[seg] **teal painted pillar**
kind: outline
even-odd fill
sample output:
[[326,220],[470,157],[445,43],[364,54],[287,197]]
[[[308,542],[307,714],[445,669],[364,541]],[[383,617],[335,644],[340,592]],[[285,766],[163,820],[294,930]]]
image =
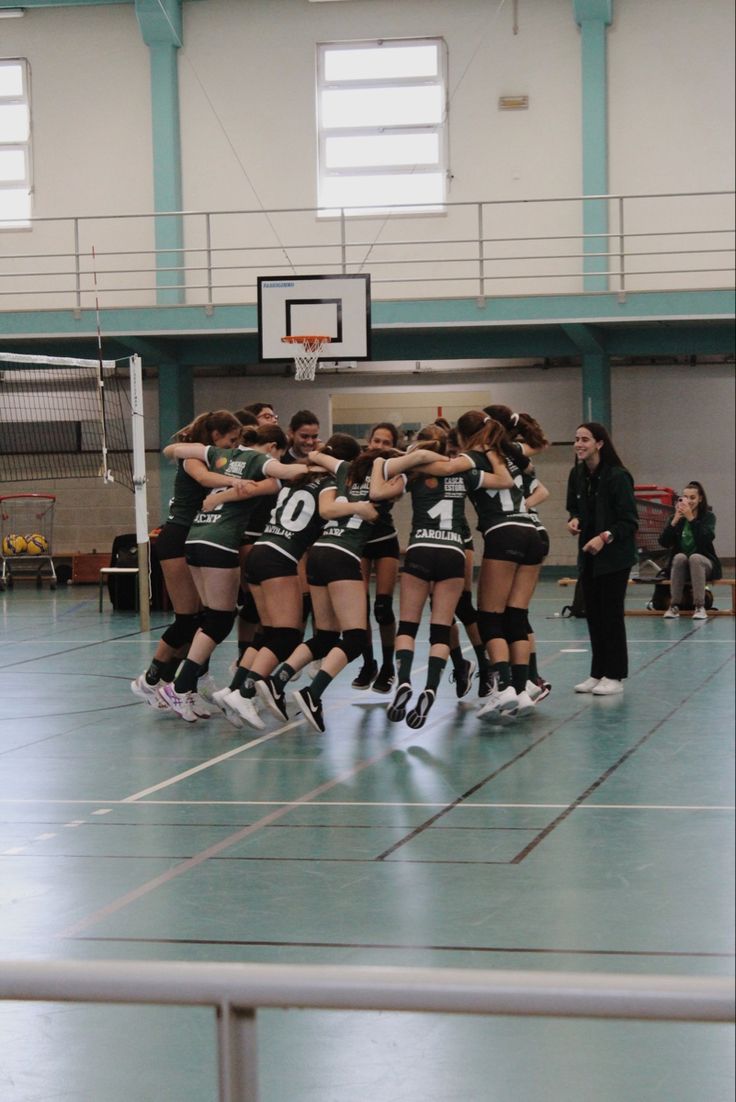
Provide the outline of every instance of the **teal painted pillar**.
[[[581,30],[582,163],[582,194],[587,195],[604,195],[608,193],[608,108],[607,85],[607,27],[612,23],[612,0],[573,0],[575,18]],[[609,216],[607,200],[592,200],[583,202],[584,264],[584,291],[608,290],[609,282],[606,272],[609,267],[608,257],[602,254],[609,252]]]
[[136,13],[143,38],[150,51],[151,103],[153,159],[154,209],[159,216],[155,220],[157,305],[178,304],[184,302],[183,253],[183,224],[180,212],[182,208],[181,152],[178,71],[178,50],[182,44],[181,0],[135,0]]
[[[159,436],[161,449],[170,442],[173,434],[192,421],[194,416],[193,371],[191,367],[186,367],[176,363],[160,363],[158,369],[159,409]],[[176,466],[161,455],[160,472],[160,497],[161,517],[163,522],[167,514],[169,502],[173,494],[173,488]]]
[[611,405],[610,364],[609,357],[603,352],[584,352],[582,359],[583,421],[596,421],[611,429]]

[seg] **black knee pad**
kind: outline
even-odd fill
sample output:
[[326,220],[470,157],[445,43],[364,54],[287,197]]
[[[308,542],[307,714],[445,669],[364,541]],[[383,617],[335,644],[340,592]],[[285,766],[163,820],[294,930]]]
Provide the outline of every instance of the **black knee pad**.
[[397,636],[408,636],[412,638],[416,638],[419,626],[419,622],[416,622],[400,620],[396,632]]
[[176,613],[174,622],[166,628],[161,637],[166,644],[175,649],[188,645],[193,639],[199,624],[199,614],[182,614]]
[[450,646],[451,627],[448,625],[444,625],[430,622],[429,640],[430,646],[435,645],[445,645]]
[[466,627],[476,623],[478,619],[478,614],[472,600],[472,595],[470,591],[464,590],[456,606],[455,614],[462,624]]
[[506,640],[509,644],[521,641],[526,641],[528,635],[527,624],[527,610],[513,607],[507,607],[504,613],[504,632]]
[[249,591],[244,594],[242,603],[239,609],[239,615],[240,619],[248,623],[259,623],[259,616],[255,602],[251,592]]
[[269,627],[264,630],[263,647],[269,649],[277,658],[280,663],[287,660],[302,640],[302,632],[299,628]]
[[318,630],[312,638],[305,640],[305,644],[311,652],[315,660],[323,659],[329,652],[332,649],[339,644],[340,638],[340,633],[336,631],[332,631]]
[[395,623],[395,617],[393,609],[393,598],[389,595],[378,595],[375,599],[373,608],[375,620],[378,625],[389,625]]
[[367,640],[367,633],[366,629],[348,629],[342,633],[339,645],[345,654],[349,663],[354,660],[362,654],[365,648]]
[[201,630],[218,645],[226,639],[233,627],[235,616],[234,610],[230,611],[215,610],[208,608],[204,610],[203,621],[201,625]]
[[497,638],[505,638],[504,623],[504,613],[479,611],[478,616],[478,625],[480,637],[484,645],[492,639]]

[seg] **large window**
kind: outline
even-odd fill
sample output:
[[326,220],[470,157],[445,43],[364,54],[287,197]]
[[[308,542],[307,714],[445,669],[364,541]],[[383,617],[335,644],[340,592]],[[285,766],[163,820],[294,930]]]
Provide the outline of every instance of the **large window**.
[[31,211],[30,122],[28,67],[24,60],[10,60],[0,59],[0,228],[20,228],[28,225]]
[[417,204],[423,210],[441,210],[446,197],[447,163],[447,104],[445,43],[440,39],[419,39],[319,45],[318,54],[319,207],[327,214],[344,207],[351,213],[366,213],[377,206],[399,208],[406,204]]

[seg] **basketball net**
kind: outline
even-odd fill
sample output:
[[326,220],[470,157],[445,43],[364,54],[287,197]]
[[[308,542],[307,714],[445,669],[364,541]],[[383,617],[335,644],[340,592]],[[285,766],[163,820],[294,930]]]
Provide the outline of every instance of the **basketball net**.
[[282,341],[292,346],[292,350],[295,366],[295,381],[314,381],[318,360],[323,346],[331,341],[331,337],[324,335],[295,335],[281,337]]

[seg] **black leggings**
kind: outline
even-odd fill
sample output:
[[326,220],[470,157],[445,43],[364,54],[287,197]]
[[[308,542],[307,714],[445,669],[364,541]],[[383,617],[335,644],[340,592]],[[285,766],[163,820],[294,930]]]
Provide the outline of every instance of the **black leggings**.
[[581,578],[584,603],[592,651],[592,657],[590,675],[595,678],[624,679],[628,672],[627,644],[624,615],[624,603],[630,568],[593,577],[593,562],[587,560]]

